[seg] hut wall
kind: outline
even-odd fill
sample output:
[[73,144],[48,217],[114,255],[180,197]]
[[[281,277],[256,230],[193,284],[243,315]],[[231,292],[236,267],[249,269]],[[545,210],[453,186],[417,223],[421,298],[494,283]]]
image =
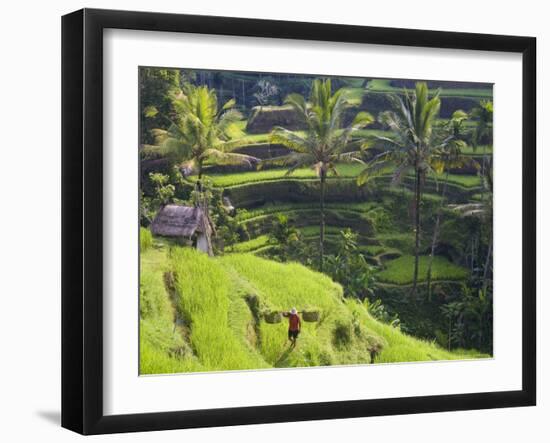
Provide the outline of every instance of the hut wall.
[[203,252],[208,253],[209,250],[208,245],[208,241],[206,235],[205,235],[201,233],[198,235],[197,242],[197,249]]

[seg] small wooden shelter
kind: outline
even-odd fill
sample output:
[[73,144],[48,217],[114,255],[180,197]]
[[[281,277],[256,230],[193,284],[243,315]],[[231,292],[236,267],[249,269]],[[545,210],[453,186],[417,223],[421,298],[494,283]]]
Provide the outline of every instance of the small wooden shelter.
[[170,237],[174,237],[183,240],[187,239],[193,242],[197,249],[207,253],[213,256],[211,237],[215,232],[214,226],[208,215],[208,212],[199,207],[194,207],[172,204],[168,204],[160,209],[152,223],[151,228],[151,232],[155,235]]

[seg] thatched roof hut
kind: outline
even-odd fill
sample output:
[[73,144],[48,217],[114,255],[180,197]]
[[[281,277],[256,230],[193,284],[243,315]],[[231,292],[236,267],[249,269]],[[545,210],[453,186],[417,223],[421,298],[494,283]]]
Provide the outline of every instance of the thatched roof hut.
[[211,235],[215,232],[214,227],[208,215],[200,207],[193,207],[171,204],[163,207],[157,214],[151,225],[151,230],[154,235],[181,238],[193,238],[196,233],[197,239],[197,248],[212,255],[212,251],[210,239]]

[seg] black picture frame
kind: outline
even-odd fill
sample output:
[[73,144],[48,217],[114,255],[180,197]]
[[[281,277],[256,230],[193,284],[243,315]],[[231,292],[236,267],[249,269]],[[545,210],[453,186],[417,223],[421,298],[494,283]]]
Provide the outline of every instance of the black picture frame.
[[[296,421],[524,406],[536,404],[536,38],[524,37],[385,28],[157,13],[83,9],[64,16],[62,20],[62,426],[83,434],[93,434]],[[103,147],[103,31],[108,28],[293,39],[506,52],[522,54],[523,73],[522,140],[523,225],[522,314],[522,390],[513,391],[312,403],[106,416],[103,412],[103,302],[102,295],[103,275]]]

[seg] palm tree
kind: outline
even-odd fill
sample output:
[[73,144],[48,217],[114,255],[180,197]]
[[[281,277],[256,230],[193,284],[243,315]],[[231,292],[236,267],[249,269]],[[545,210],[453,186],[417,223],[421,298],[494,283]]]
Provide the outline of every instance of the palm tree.
[[320,251],[319,268],[323,272],[325,225],[325,186],[328,173],[337,174],[335,166],[338,161],[352,161],[358,152],[359,140],[352,141],[352,134],[357,130],[363,128],[374,121],[373,117],[365,112],[358,112],[349,126],[342,128],[342,121],[346,110],[350,107],[360,104],[363,94],[363,90],[340,89],[333,94],[330,79],[324,80],[317,79],[313,81],[308,103],[301,94],[291,94],[285,99],[285,103],[292,106],[297,115],[303,120],[306,126],[306,133],[294,132],[278,126],[272,130],[270,139],[271,143],[280,143],[293,152],[285,156],[272,159],[271,162],[277,162],[289,165],[287,176],[300,167],[312,166],[320,180],[320,236],[319,245]]
[[[483,188],[487,194],[483,198],[481,202],[477,203],[472,203],[453,205],[450,207],[463,217],[476,217],[486,224],[492,226],[493,216],[493,174],[491,164],[488,164],[483,175]],[[491,230],[489,236],[486,255],[484,260],[482,280],[482,290],[486,291],[488,283],[490,279],[489,273],[492,267],[493,241],[492,227]],[[474,259],[474,251],[472,247],[472,262]]]
[[451,118],[445,126],[442,143],[434,152],[431,162],[433,168],[439,175],[446,171],[441,197],[442,199],[437,211],[436,220],[433,234],[427,271],[427,287],[428,299],[431,299],[431,283],[433,259],[438,239],[442,212],[444,207],[450,169],[471,163],[477,166],[477,163],[466,156],[462,155],[462,149],[467,146],[465,141],[466,135],[464,126],[464,122],[468,119],[468,114],[461,110],[457,110],[452,114]]
[[173,98],[173,104],[176,114],[174,119],[164,116],[170,123],[167,130],[159,129],[154,130],[159,146],[173,157],[185,176],[192,172],[197,172],[199,183],[202,178],[204,164],[206,160],[213,160],[223,163],[252,165],[258,162],[256,157],[230,152],[243,144],[242,140],[231,140],[229,132],[236,122],[243,118],[241,113],[235,109],[236,101],[232,99],[228,101],[219,109],[216,91],[205,86],[196,86],[188,82]]
[[382,112],[378,119],[393,132],[393,137],[376,137],[387,147],[387,151],[376,156],[359,176],[358,180],[361,184],[372,171],[374,166],[378,169],[389,164],[395,168],[392,179],[392,185],[398,184],[410,172],[414,172],[414,197],[415,219],[414,223],[415,241],[415,254],[412,293],[416,293],[418,278],[421,231],[420,218],[420,206],[423,190],[423,184],[427,175],[435,172],[431,164],[432,156],[439,145],[433,130],[440,110],[439,90],[430,98],[426,82],[418,82],[414,92],[404,91],[403,96],[391,95],[390,99],[394,110]]
[[[472,145],[475,151],[485,135],[490,134],[492,129],[493,113],[493,102],[488,100],[481,100],[478,106],[473,108],[470,114],[470,118],[476,121],[476,126],[472,134]],[[485,172],[486,160],[486,147],[484,144],[482,160],[482,176]]]

